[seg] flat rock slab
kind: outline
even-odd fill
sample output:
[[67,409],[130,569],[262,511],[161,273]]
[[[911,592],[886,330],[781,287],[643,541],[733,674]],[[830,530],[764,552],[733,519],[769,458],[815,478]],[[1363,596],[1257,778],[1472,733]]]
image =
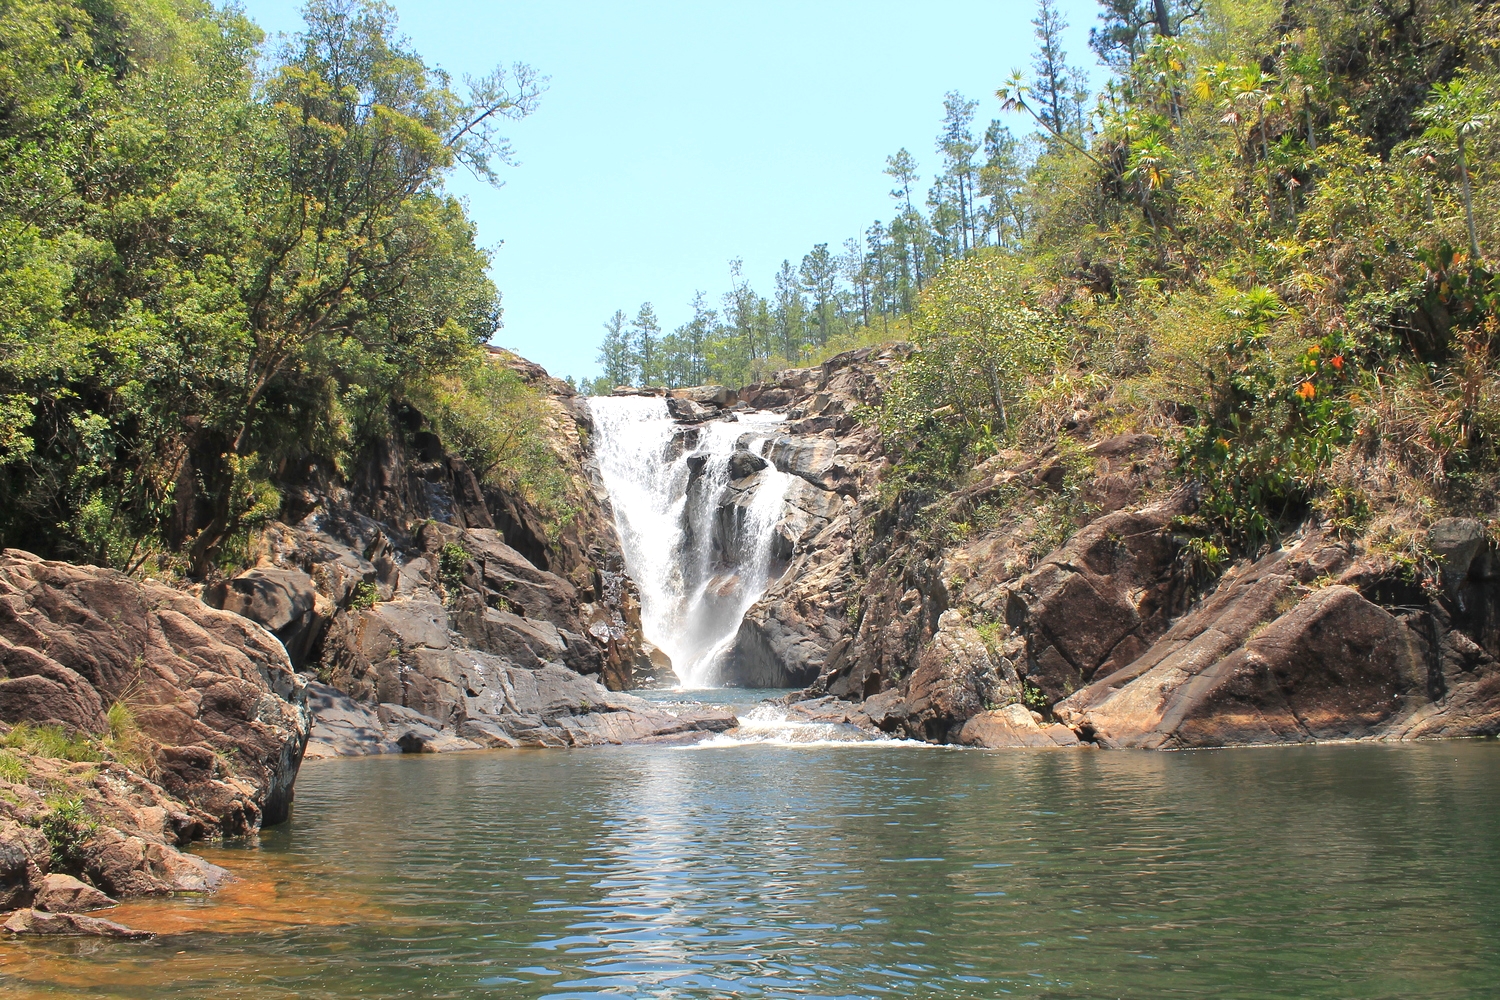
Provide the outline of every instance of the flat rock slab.
[[32,909],[16,911],[2,926],[4,931],[17,936],[84,936],[103,937],[127,940],[146,940],[155,936],[150,932],[135,929],[110,921],[73,913],[49,913]]

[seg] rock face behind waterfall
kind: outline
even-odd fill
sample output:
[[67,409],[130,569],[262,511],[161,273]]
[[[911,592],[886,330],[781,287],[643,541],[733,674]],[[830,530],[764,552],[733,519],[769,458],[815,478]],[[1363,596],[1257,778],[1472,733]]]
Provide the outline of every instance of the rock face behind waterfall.
[[317,678],[308,689],[314,716],[308,757],[526,746],[569,746],[706,735],[733,725],[733,716],[713,712],[680,719],[622,691],[665,668],[642,635],[638,604],[608,514],[591,481],[584,439],[591,425],[589,412],[566,385],[514,356],[496,355],[545,393],[548,443],[572,484],[573,516],[562,529],[549,528],[524,499],[480,483],[434,436],[418,430],[392,435],[345,481],[316,469],[288,488],[296,518],[270,525],[259,538],[258,565],[215,589],[209,599],[263,623],[285,642],[300,668]]
[[[921,509],[882,501],[877,488],[888,467],[875,428],[855,418],[860,408],[878,406],[887,376],[907,353],[901,348],[845,353],[818,367],[779,373],[775,382],[726,394],[716,389],[684,390],[674,416],[694,426],[751,408],[775,411],[786,420],[765,456],[772,466],[795,477],[775,532],[773,577],[763,597],[748,609],[724,666],[736,684],[805,684],[798,716],[847,723],[918,739],[983,746],[1104,746],[1164,748],[1335,740],[1494,735],[1500,725],[1500,551],[1479,521],[1452,518],[1432,524],[1425,537],[1433,573],[1425,581],[1400,562],[1329,535],[1311,522],[1275,551],[1216,574],[1195,555],[1192,497],[1169,477],[1170,458],[1152,434],[1097,434],[1085,406],[1064,423],[1056,446],[997,455],[966,477],[964,488]],[[1048,511],[1063,490],[1072,490],[1084,521],[1057,539]],[[753,489],[758,470],[747,466],[740,490]]]

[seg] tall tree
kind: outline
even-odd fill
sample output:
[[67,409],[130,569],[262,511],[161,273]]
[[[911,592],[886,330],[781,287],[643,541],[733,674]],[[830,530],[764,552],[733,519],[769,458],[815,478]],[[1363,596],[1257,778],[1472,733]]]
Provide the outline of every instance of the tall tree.
[[753,320],[757,296],[743,274],[743,260],[736,258],[730,262],[731,289],[724,297],[724,316],[734,335],[741,341],[746,361],[758,357],[759,341]]
[[912,188],[921,178],[914,158],[904,147],[888,158],[884,173],[895,181],[896,185],[890,192],[891,197],[905,206],[901,216],[892,226],[892,234],[901,252],[904,278],[909,281],[914,277],[917,293],[921,291],[923,282],[922,261],[924,246],[922,239],[923,229],[920,213],[914,206],[912,199]]
[[802,286],[811,296],[819,346],[826,345],[830,339],[836,304],[838,265],[827,244],[818,244],[803,258],[799,274]]
[[800,283],[789,261],[785,259],[775,277],[775,302],[773,316],[773,328],[782,355],[790,364],[800,360],[802,347],[805,339],[806,313],[806,304]]
[[622,310],[618,310],[604,323],[605,335],[598,352],[598,362],[602,369],[604,378],[610,388],[633,384],[636,367],[634,361],[630,335],[627,329],[628,318]]
[[1033,79],[1031,91],[1037,102],[1037,115],[1048,129],[1060,135],[1073,129],[1076,116],[1073,104],[1075,71],[1068,65],[1062,37],[1068,25],[1058,8],[1057,0],[1038,0],[1037,12],[1032,22],[1037,46],[1033,59]]
[[972,125],[977,101],[967,99],[954,90],[945,94],[943,125],[936,144],[956,196],[959,227],[959,252],[965,252],[974,247],[974,169],[973,158],[979,147],[972,135]]
[[708,348],[715,329],[717,314],[715,310],[708,308],[705,292],[696,291],[690,305],[692,312],[691,318],[674,332],[685,355],[684,372],[687,384],[702,384],[706,382],[709,374],[707,364]]
[[1021,203],[1026,181],[1026,165],[1022,160],[1022,145],[1000,121],[992,121],[985,133],[986,162],[980,172],[980,192],[991,201],[988,216],[997,246],[1016,246],[1026,238],[1026,219]]
[[844,242],[844,253],[839,257],[844,279],[852,289],[860,314],[861,324],[868,329],[870,321],[872,272],[869,260],[865,254],[860,239],[850,238]]
[[634,363],[642,385],[660,384],[664,379],[663,359],[661,355],[661,329],[653,305],[648,301],[641,305],[630,327],[630,341],[633,349]]

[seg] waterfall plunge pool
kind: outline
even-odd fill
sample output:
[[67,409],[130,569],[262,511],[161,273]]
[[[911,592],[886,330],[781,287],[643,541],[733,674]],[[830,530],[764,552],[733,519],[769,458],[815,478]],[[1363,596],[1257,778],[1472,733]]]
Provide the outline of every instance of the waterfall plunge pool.
[[1347,1000],[1420,997],[1436,1000],[1489,997],[1500,974],[1500,743],[1472,742],[1397,746],[1352,745],[1157,754],[1080,751],[979,751],[882,745],[592,748],[311,761],[302,769],[292,821],[263,835],[258,848],[203,852],[244,877],[213,900],[142,900],[103,915],[164,933],[147,944],[77,941],[0,945],[0,989],[7,998],[65,997],[320,1000],[419,998],[667,998],[1084,997]]

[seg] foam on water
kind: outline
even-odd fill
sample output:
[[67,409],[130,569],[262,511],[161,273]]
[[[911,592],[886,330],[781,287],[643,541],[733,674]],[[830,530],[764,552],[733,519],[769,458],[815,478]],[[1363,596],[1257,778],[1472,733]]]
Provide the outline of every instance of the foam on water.
[[899,739],[869,732],[853,725],[790,718],[786,709],[774,705],[764,704],[738,715],[739,727],[709,739],[680,749],[719,749],[746,746],[809,747],[846,746],[856,744],[889,747],[928,747],[933,745],[918,741]]

